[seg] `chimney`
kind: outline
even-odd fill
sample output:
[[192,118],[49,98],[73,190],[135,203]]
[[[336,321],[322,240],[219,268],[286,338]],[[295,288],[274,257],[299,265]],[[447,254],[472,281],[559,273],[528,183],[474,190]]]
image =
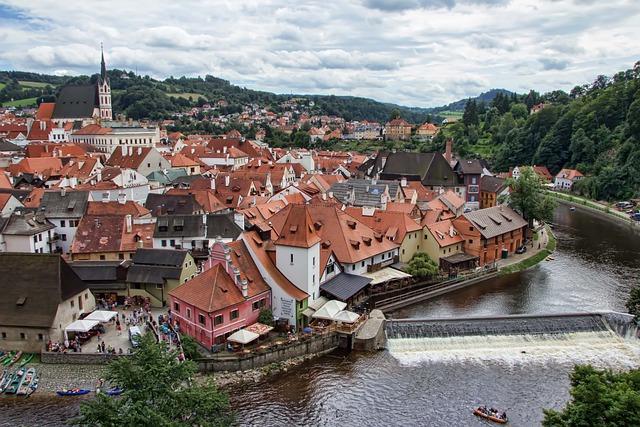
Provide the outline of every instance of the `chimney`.
[[230,184],[230,175],[226,174],[228,175],[225,175],[225,185],[227,188]]
[[61,197],[65,197],[66,195],[66,190],[63,186],[63,188],[61,188],[60,195]]
[[248,296],[248,283],[247,279],[242,279],[241,284],[241,289],[243,298],[247,298]]
[[126,156],[127,154],[127,146],[125,145],[124,144],[121,148],[121,154],[122,156]]
[[334,197],[334,193],[331,191],[328,192],[328,197],[331,199],[335,198]]
[[223,153],[226,154],[227,152],[227,148],[225,145],[223,148]]
[[97,182],[101,182],[102,180],[102,175],[101,170],[98,170],[96,178]]
[[126,233],[128,234],[132,233],[132,216],[133,215],[129,214],[125,216]]
[[402,177],[401,180],[401,187],[407,187],[407,181],[406,177]]
[[133,148],[132,146],[128,146],[128,154],[130,157],[133,153]]
[[118,194],[118,203],[122,205],[126,204],[126,201],[127,197],[125,193],[122,193]]
[[212,178],[210,181],[210,188],[211,190],[215,190],[216,189],[216,185],[215,178]]
[[451,163],[452,159],[452,147],[453,141],[452,139],[448,139],[446,142],[446,147],[444,156],[448,163]]
[[142,147],[138,147],[137,150],[137,154],[140,155],[142,154]]
[[450,237],[454,237],[455,235],[455,231],[453,226],[451,225],[449,228],[449,233]]

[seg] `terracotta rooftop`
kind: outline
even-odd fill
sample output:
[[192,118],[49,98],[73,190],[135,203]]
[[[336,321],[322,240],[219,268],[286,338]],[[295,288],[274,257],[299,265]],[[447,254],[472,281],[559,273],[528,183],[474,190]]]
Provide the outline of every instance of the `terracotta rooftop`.
[[235,305],[239,304],[245,301],[240,290],[220,263],[216,265],[184,283],[169,292],[171,296],[187,303],[207,313],[211,313]]
[[453,225],[452,221],[449,219],[430,224],[426,226],[437,242],[440,247],[445,247],[449,246],[453,244],[461,243],[465,240],[456,229]]

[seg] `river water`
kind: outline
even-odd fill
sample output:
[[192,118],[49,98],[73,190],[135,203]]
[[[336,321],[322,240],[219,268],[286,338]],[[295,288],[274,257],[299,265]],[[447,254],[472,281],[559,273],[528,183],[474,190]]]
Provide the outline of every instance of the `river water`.
[[[568,374],[575,363],[586,363],[615,368],[640,366],[640,349],[610,334],[590,333],[549,337],[490,337],[465,340],[410,342],[390,342],[390,350],[368,355],[329,355],[304,364],[288,373],[261,383],[243,385],[229,391],[238,425],[285,426],[333,426],[337,424],[359,426],[474,426],[487,425],[470,414],[470,409],[480,404],[492,405],[507,410],[513,426],[538,426],[543,417],[542,408],[561,408],[568,400]],[[507,276],[452,293],[393,313],[394,318],[408,318],[613,310],[622,311],[630,288],[638,283],[640,275],[640,230],[592,213],[578,210],[573,212],[561,204],[556,211],[554,221],[558,245],[554,261],[546,261],[528,271]],[[54,398],[39,398],[29,405],[0,401],[0,425],[58,425],[77,411],[77,406]]]

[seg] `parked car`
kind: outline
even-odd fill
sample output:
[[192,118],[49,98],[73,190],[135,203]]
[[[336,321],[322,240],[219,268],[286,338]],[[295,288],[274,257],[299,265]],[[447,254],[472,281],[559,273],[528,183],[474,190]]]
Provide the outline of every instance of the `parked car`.
[[133,327],[129,327],[129,339],[133,347],[137,347],[138,346],[138,342],[142,335],[142,333],[139,327],[137,326],[131,326]]
[[631,219],[636,221],[640,221],[640,213],[635,213],[630,216]]
[[527,250],[527,249],[526,245],[523,245],[519,247],[515,250],[516,254],[522,254],[526,252]]

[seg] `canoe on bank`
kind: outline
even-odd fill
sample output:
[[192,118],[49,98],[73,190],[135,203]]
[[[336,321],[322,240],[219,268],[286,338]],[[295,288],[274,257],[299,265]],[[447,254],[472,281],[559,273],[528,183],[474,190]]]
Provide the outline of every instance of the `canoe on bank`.
[[473,411],[474,415],[475,415],[494,422],[500,424],[506,424],[508,421],[508,419],[499,418],[479,410],[480,409],[476,409]]

